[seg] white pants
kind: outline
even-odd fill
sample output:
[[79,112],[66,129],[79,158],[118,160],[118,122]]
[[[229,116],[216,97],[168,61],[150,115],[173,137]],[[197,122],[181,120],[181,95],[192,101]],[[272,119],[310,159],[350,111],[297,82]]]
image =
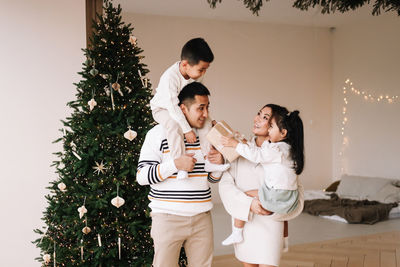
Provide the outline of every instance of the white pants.
[[[166,132],[168,145],[170,152],[171,158],[175,159],[185,154],[184,134],[179,124],[171,117],[166,109],[158,109],[151,112],[155,121],[163,126]],[[210,149],[210,145],[206,137],[207,133],[209,132],[212,127],[212,120],[208,117],[202,129],[197,129],[200,142],[201,149],[204,157],[206,156]]]

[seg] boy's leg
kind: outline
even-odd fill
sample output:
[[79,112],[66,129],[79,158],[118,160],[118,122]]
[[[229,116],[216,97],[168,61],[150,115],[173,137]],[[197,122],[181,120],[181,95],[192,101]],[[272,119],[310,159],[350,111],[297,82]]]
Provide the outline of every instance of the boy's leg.
[[192,233],[185,242],[184,246],[188,261],[188,267],[211,267],[213,254],[213,229],[211,217],[211,213],[208,211],[191,217],[192,219],[191,227]]
[[[210,149],[211,144],[209,142],[206,136],[211,129],[212,127],[212,122],[211,118],[207,117],[204,127],[200,129],[198,129],[199,139],[203,156],[207,156],[208,153]],[[210,172],[219,171],[221,172],[227,170],[230,166],[230,164],[214,164],[210,162],[206,158],[205,163],[205,171]]]
[[222,245],[226,245],[224,246],[231,245],[237,243],[239,243],[243,241],[243,228],[246,222],[235,218],[234,220],[234,224],[232,228],[232,232],[230,236],[223,241],[222,240]]
[[[175,120],[171,118],[167,110],[163,109],[159,109],[152,112],[154,120],[163,126],[166,132],[169,151],[172,159],[175,159],[185,154],[185,145],[183,139],[183,133],[181,128],[179,124]],[[178,175],[181,179],[189,177],[186,171],[178,170]]]
[[179,256],[182,245],[188,234],[190,234],[190,229],[188,229],[188,217],[161,213],[152,213],[152,217],[151,236],[153,240],[154,246],[154,251],[153,266],[156,267],[166,267],[164,266],[178,267]]

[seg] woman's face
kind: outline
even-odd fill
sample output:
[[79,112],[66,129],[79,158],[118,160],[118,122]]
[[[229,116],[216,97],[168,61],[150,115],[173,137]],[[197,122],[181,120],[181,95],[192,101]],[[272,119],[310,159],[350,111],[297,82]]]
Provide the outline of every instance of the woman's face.
[[254,118],[253,134],[256,136],[262,136],[266,137],[268,136],[269,122],[271,115],[271,111],[272,111],[270,107],[264,107],[264,108],[260,110]]

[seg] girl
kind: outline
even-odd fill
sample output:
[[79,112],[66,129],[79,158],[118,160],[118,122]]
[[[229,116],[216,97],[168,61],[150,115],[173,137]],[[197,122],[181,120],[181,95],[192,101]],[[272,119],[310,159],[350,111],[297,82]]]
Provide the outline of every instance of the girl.
[[[264,179],[261,188],[255,190],[247,191],[246,194],[258,198],[265,209],[272,212],[282,214],[287,214],[293,211],[297,208],[299,201],[299,194],[297,186],[297,175],[301,174],[304,166],[304,143],[303,124],[298,111],[289,112],[286,108],[276,105],[270,105],[271,111],[271,117],[268,132],[268,139],[259,147],[253,144],[240,143],[233,138],[222,137],[222,145],[230,147],[234,147],[239,154],[248,160],[255,163],[260,163],[264,169]],[[221,243],[225,245],[243,242],[243,233],[244,221],[235,218],[232,234]],[[288,247],[287,230],[287,222],[285,222],[284,237],[285,235],[284,246],[286,251]]]

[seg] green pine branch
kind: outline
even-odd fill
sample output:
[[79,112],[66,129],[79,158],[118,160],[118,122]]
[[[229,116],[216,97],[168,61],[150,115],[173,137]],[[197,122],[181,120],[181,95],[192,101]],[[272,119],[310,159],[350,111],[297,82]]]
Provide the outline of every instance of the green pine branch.
[[[370,4],[370,0],[295,0],[293,6],[293,7],[302,10],[308,10],[309,8],[313,8],[317,6],[321,6],[321,13],[326,14],[333,13],[337,11],[344,13],[361,7],[366,4]],[[380,15],[381,11],[388,12],[392,11],[395,12],[400,16],[400,0],[375,0],[373,6],[372,15]],[[254,14],[258,16],[260,10],[263,5],[263,0],[243,0],[244,5]],[[217,4],[222,2],[222,0],[207,0],[211,7],[211,8],[215,8]],[[265,0],[266,3],[271,0]]]

